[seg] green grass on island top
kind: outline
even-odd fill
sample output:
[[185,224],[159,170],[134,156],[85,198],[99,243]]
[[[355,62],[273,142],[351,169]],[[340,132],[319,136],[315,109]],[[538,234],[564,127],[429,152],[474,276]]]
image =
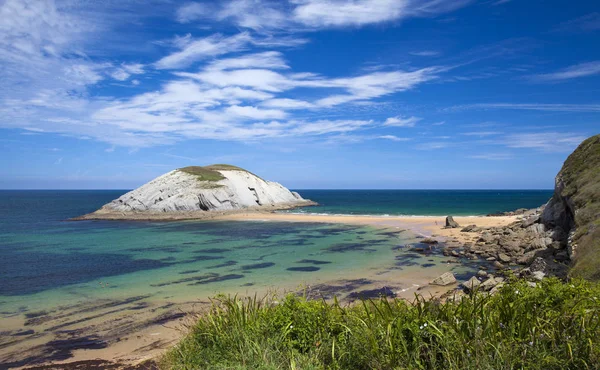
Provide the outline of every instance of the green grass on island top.
[[260,177],[242,168],[233,165],[223,164],[212,164],[214,165],[202,166],[189,166],[177,169],[177,170],[193,175],[197,176],[200,181],[213,182],[217,182],[226,178],[218,171],[241,171],[249,173],[259,178]]
[[565,283],[551,277],[531,288],[525,281],[512,279],[495,294],[477,293],[442,302],[436,299],[417,298],[412,303],[397,299],[364,300],[348,305],[320,300],[308,300],[290,294],[277,304],[274,297],[261,299],[216,298],[210,313],[202,316],[184,339],[161,358],[160,367],[166,369],[541,369],[600,369],[600,286],[580,279]]
[[206,167],[196,166],[187,166],[189,167],[184,167],[177,170],[196,176],[197,176],[200,181],[204,181],[213,182],[220,181],[226,178],[219,172],[215,170]]

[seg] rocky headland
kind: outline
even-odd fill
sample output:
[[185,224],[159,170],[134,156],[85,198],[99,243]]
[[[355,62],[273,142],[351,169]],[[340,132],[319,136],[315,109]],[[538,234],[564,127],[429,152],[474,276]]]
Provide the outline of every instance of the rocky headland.
[[[556,177],[554,194],[548,203],[538,208],[529,210],[524,209],[487,216],[517,216],[517,221],[503,227],[479,227],[475,225],[460,226],[449,216],[444,227],[459,229],[461,233],[472,234],[468,243],[462,243],[456,239],[451,239],[446,242],[443,252],[446,256],[475,260],[482,259],[488,261],[497,272],[495,277],[491,272],[483,270],[461,285],[467,291],[477,287],[489,291],[502,282],[503,278],[497,276],[509,270],[533,281],[540,280],[546,276],[556,276],[560,278],[581,277],[595,281],[600,280],[600,134],[586,139],[567,159]],[[451,279],[447,276],[431,283],[438,284],[442,282],[450,284]]]
[[297,193],[291,191],[278,183],[265,180],[246,170],[235,166],[222,164],[201,167],[197,166],[185,167],[171,171],[110,202],[95,212],[75,218],[75,220],[105,219],[124,220],[172,220],[209,218],[219,215],[234,213],[241,211],[273,211],[317,204],[303,198]]

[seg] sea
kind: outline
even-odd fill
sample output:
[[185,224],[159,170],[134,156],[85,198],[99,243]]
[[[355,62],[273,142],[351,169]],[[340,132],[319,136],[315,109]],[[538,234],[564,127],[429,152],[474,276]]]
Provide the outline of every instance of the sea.
[[[308,287],[324,294],[341,294],[347,297],[357,291],[376,291],[377,282],[386,281],[398,290],[413,288],[416,277],[431,276],[439,269],[450,269],[464,278],[478,267],[467,262],[450,266],[439,250],[426,253],[414,253],[421,237],[408,230],[379,228],[370,226],[300,222],[256,221],[192,221],[170,222],[120,221],[67,221],[73,217],[91,212],[123,194],[128,190],[100,190],[62,191],[54,190],[0,191],[0,318],[4,339],[0,339],[0,352],[10,350],[12,341],[59,333],[103,315],[93,313],[96,307],[128,315],[199,301],[222,294],[253,294],[279,290],[300,291]],[[290,210],[285,212],[344,215],[465,216],[486,214],[541,206],[552,196],[552,190],[297,190],[303,197],[319,202],[318,206]]]

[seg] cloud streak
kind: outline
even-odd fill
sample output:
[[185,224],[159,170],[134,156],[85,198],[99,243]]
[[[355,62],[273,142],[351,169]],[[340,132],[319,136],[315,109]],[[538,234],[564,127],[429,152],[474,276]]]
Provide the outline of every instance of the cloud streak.
[[570,152],[586,138],[586,136],[571,133],[557,132],[545,132],[540,133],[524,133],[509,135],[505,138],[504,142],[506,146],[511,148],[532,149],[554,152]]
[[586,112],[593,113],[600,112],[600,104],[554,104],[532,103],[481,103],[477,104],[471,104],[459,105],[448,108],[446,110],[451,111],[474,110],[508,109],[511,110],[529,110],[538,111],[561,112]]
[[600,74],[600,61],[594,61],[592,62],[582,63],[565,68],[556,72],[531,76],[531,80],[535,82],[561,82],[573,79],[595,75]]
[[442,1],[438,0],[291,0],[287,2],[251,0],[232,0],[220,2],[215,5],[207,5],[203,3],[186,3],[178,9],[175,18],[182,23],[189,23],[195,21],[229,22],[243,28],[257,30],[273,29],[282,30],[312,30],[347,27],[359,27],[381,23],[396,22],[407,18],[424,17],[429,17],[453,11],[469,4],[471,0]]

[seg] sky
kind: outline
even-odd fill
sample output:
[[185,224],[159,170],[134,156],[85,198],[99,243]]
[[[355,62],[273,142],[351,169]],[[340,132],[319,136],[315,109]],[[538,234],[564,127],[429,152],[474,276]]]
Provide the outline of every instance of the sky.
[[488,0],[235,0],[190,2],[149,0],[0,0],[0,189],[132,189],[170,170],[186,166],[228,162],[295,189],[551,189],[554,178],[569,153],[585,138],[600,133],[600,4],[596,1]]

